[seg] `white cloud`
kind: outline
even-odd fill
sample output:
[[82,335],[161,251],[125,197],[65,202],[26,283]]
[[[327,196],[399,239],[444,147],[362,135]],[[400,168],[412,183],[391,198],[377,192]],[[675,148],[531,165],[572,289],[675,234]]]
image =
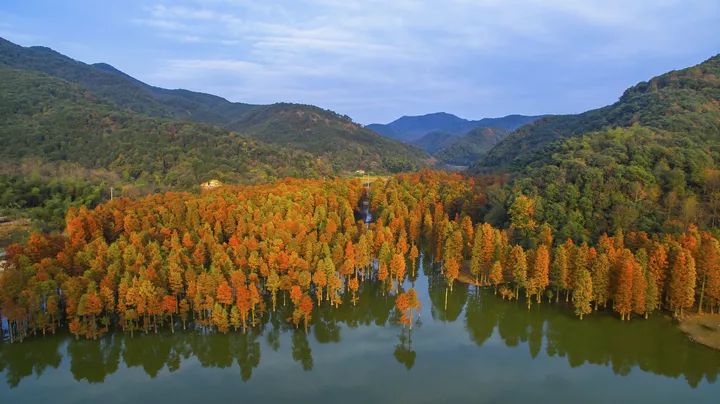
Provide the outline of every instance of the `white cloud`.
[[132,20],[135,23],[148,26],[153,28],[157,28],[161,30],[170,31],[186,31],[190,30],[190,27],[177,21],[159,18],[139,18]]
[[[459,108],[495,111],[505,104],[503,112],[522,112],[523,104],[534,110],[527,112],[564,112],[552,108],[537,110],[542,91],[544,74],[565,74],[554,81],[590,80],[594,69],[614,63],[641,63],[642,58],[678,55],[687,52],[688,37],[705,38],[719,30],[707,27],[708,16],[720,12],[720,7],[712,2],[689,5],[678,0],[638,1],[614,0],[451,0],[434,2],[362,0],[304,0],[269,2],[234,0],[189,0],[147,6],[132,22],[152,29],[160,37],[186,45],[204,44],[174,58],[160,58],[155,76],[162,84],[215,91],[232,99],[254,102],[291,101],[315,103],[330,107],[348,106],[346,113],[355,111],[364,103],[373,102],[360,113],[359,120],[368,119],[368,115],[387,110],[382,104],[407,104],[408,111]],[[537,85],[535,100],[510,99],[510,94],[527,94],[526,85]],[[555,105],[562,103],[562,94],[556,94]],[[511,102],[519,107],[508,111]],[[479,111],[474,117],[487,115]]]

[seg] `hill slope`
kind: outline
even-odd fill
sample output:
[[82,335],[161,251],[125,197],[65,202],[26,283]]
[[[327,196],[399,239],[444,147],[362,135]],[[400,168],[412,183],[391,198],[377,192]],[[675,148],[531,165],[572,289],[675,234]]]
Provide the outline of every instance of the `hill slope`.
[[[640,231],[650,232],[681,232],[693,224],[716,231],[720,229],[720,83],[720,56],[716,56],[696,66],[664,74],[628,89],[616,104],[577,115],[550,117],[520,129],[496,146],[475,170],[506,168],[512,172],[512,180],[504,190],[493,197],[497,202],[486,219],[492,222],[524,226],[529,211],[536,223],[548,223],[554,230],[556,239],[572,238],[577,241],[594,240],[604,233]],[[634,234],[629,241],[638,240]]]
[[508,132],[507,130],[500,128],[479,127],[462,136],[457,138],[432,155],[438,160],[446,164],[464,166],[470,165],[478,160],[489,150],[507,136]]
[[477,168],[482,169],[506,168],[511,166],[520,167],[549,152],[547,148],[551,143],[589,132],[616,127],[628,127],[635,123],[661,129],[683,132],[696,132],[701,131],[718,133],[718,123],[715,119],[720,91],[718,70],[720,63],[720,54],[694,67],[664,74],[630,88],[612,105],[575,115],[547,116],[514,132],[490,151],[484,159],[478,163]]
[[412,141],[411,144],[423,150],[428,153],[433,154],[447,147],[457,140],[460,136],[446,132],[436,131],[428,133],[421,137]]
[[312,106],[292,104],[256,105],[230,102],[221,97],[185,90],[171,90],[150,86],[106,64],[89,65],[72,59],[45,47],[23,47],[0,38],[0,66],[39,72],[77,84],[99,97],[109,100],[123,109],[155,117],[168,118],[212,124],[253,136],[270,143],[292,146],[307,151],[318,157],[330,159],[337,170],[353,170],[359,167],[382,171],[394,171],[420,167],[428,156],[416,149],[384,138],[354,123],[347,117]]
[[462,134],[474,128],[474,122],[460,118],[452,114],[441,112],[418,116],[404,116],[386,125],[380,124],[372,124],[367,127],[393,139],[406,142],[410,142],[419,138],[431,132],[443,132],[456,135]]
[[116,173],[124,182],[147,184],[159,187],[174,186],[183,187],[192,186],[211,178],[234,182],[253,182],[287,176],[305,176],[322,175],[331,172],[327,161],[319,161],[309,153],[264,143],[214,126],[151,117],[127,111],[118,111],[117,106],[103,100],[79,86],[43,74],[0,67],[0,141],[4,145],[0,150],[0,156],[5,163],[31,158],[50,163],[72,162],[91,169],[103,169]]
[[411,143],[432,132],[443,132],[453,135],[463,135],[476,128],[483,127],[490,127],[503,129],[511,131],[536,120],[541,116],[508,115],[500,118],[486,118],[479,120],[467,120],[448,113],[439,112],[418,116],[404,116],[388,124],[371,124],[366,127],[388,137],[405,142]]
[[417,169],[428,156],[420,150],[379,135],[353,122],[348,118],[312,105],[282,104],[274,104],[266,107],[253,109],[240,120],[229,124],[228,127],[268,143],[301,149],[327,159],[338,170],[353,170],[357,168],[369,169],[375,171],[389,171],[396,172]]

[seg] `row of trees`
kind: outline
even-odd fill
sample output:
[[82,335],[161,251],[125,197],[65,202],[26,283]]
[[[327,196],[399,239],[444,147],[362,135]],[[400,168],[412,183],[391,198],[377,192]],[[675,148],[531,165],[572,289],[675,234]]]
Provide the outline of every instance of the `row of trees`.
[[[293,306],[290,319],[296,326],[308,328],[314,308],[320,305],[356,304],[361,282],[379,281],[386,293],[402,294],[402,284],[408,270],[407,256],[414,269],[419,253],[419,234],[411,240],[399,220],[387,225],[381,220],[368,227],[357,211],[365,190],[358,180],[288,180],[269,184],[236,188],[228,187],[200,195],[181,193],[159,194],[136,200],[116,199],[91,210],[82,208],[68,212],[65,234],[34,234],[25,245],[13,245],[7,252],[11,267],[0,276],[2,313],[9,321],[11,339],[22,338],[29,334],[52,332],[65,324],[74,335],[96,338],[114,326],[128,332],[156,332],[163,327],[203,327],[225,332],[232,330],[246,331],[258,324],[261,317],[283,305]],[[417,302],[407,298],[407,305],[399,304],[399,310],[408,312],[404,321],[410,325],[412,313],[417,313]]]
[[628,88],[616,103],[575,115],[562,115],[545,117],[516,131],[494,147],[477,163],[476,172],[496,171],[500,166],[513,175],[512,185],[493,195],[493,213],[484,219],[499,226],[507,223],[504,211],[519,192],[538,199],[538,218],[552,226],[559,239],[571,238],[576,242],[586,241],[596,243],[603,233],[615,233],[619,227],[627,232],[672,233],[683,232],[691,223],[703,228],[717,228],[720,221],[720,174],[717,163],[720,159],[720,82],[716,79],[720,73],[720,57],[715,56],[696,66],[666,73]]
[[643,233],[602,237],[596,247],[553,239],[552,228],[535,223],[532,200],[520,198],[515,202],[512,228],[505,231],[474,221],[485,198],[482,182],[456,174],[426,171],[402,175],[374,184],[370,203],[377,222],[367,225],[359,210],[365,192],[359,180],[287,180],[264,185],[222,188],[205,194],[166,193],[135,200],[118,199],[89,210],[82,208],[68,212],[65,234],[34,234],[27,243],[7,249],[11,266],[0,275],[0,308],[9,321],[11,339],[49,332],[66,325],[74,335],[95,338],[115,327],[127,332],[157,332],[160,328],[199,327],[225,332],[255,328],[269,312],[291,305],[290,322],[307,330],[317,307],[357,303],[362,282],[375,282],[395,298],[401,323],[411,326],[420,303],[414,290],[403,291],[404,278],[414,275],[420,251],[427,251],[440,266],[449,291],[458,278],[493,286],[504,298],[519,298],[523,291],[528,305],[547,296],[551,301],[571,300],[580,318],[598,307],[611,307],[627,320],[633,313],[644,315],[664,307],[679,313],[692,308],[714,310],[720,303],[720,281],[717,239],[694,228],[683,234],[650,237]]
[[[63,338],[49,338],[26,344],[0,344],[0,372],[4,374],[7,387],[14,388],[26,378],[40,377],[66,363],[75,380],[98,384],[123,367],[143,369],[149,378],[154,378],[166,371],[175,372],[188,366],[187,361],[211,368],[227,368],[238,365],[241,380],[248,380],[263,360],[276,359],[272,352],[290,352],[287,367],[294,361],[305,370],[311,370],[318,364],[315,356],[322,345],[337,344],[353,339],[357,328],[380,327],[383,342],[396,345],[393,355],[402,366],[412,367],[415,354],[409,330],[384,329],[398,320],[393,299],[383,296],[378,283],[363,283],[358,293],[361,297],[356,306],[346,305],[336,308],[325,304],[313,312],[314,319],[309,336],[284,320],[293,311],[289,305],[262,318],[262,325],[246,332],[221,335],[202,333],[179,333],[150,341],[125,334],[93,341],[84,339],[67,341]],[[694,388],[703,381],[715,382],[720,368],[720,352],[708,351],[686,343],[684,335],[666,330],[666,321],[634,321],[629,324],[618,321],[604,321],[600,328],[596,322],[576,321],[558,313],[561,308],[549,310],[526,310],[522,304],[510,304],[475,291],[464,284],[458,284],[450,297],[447,310],[443,310],[444,280],[439,271],[428,271],[430,263],[423,259],[428,288],[418,292],[427,297],[428,311],[436,321],[450,324],[455,323],[467,333],[454,335],[448,340],[443,327],[423,327],[424,340],[435,338],[464,344],[468,341],[482,347],[490,342],[503,344],[510,348],[523,348],[533,358],[542,355],[564,359],[572,368],[588,363],[608,367],[616,374],[627,375],[641,366],[644,371],[685,381]],[[668,346],[674,349],[673,355],[657,355]],[[384,354],[387,347],[377,347]]]
[[[425,238],[435,261],[440,263],[450,292],[455,281],[465,272],[465,279],[480,285],[492,286],[503,298],[518,299],[523,293],[529,308],[533,301],[540,303],[544,297],[553,302],[572,302],[575,313],[581,318],[599,308],[613,308],[625,321],[634,314],[646,317],[655,310],[668,309],[678,316],[691,309],[714,311],[720,309],[720,243],[710,232],[702,232],[692,224],[684,233],[648,235],[644,232],[631,232],[626,237],[620,229],[614,236],[601,235],[596,246],[575,243],[570,239],[555,241],[552,228],[547,224],[537,224],[534,199],[519,195],[510,208],[511,224],[508,230],[497,229],[486,223],[473,224],[472,215],[481,193],[472,190],[476,183],[470,178],[464,186],[445,187],[442,197],[429,193],[427,197],[441,199],[427,211],[422,203],[414,205],[412,200],[423,201],[412,192],[428,192],[418,185],[417,178],[432,182],[428,175],[400,176],[401,181],[388,183],[384,192],[375,192],[374,202],[383,207],[382,212],[392,212],[390,206],[410,206],[416,218],[408,227],[419,222],[418,216],[424,212]],[[443,214],[446,205],[454,210]],[[397,198],[401,192],[406,198]]]
[[572,302],[575,313],[581,318],[599,308],[609,307],[619,313],[622,319],[628,319],[634,314],[646,317],[655,310],[668,309],[678,316],[691,309],[714,311],[720,309],[720,242],[708,232],[700,232],[694,227],[682,234],[649,237],[644,233],[631,233],[626,237],[621,233],[611,237],[603,234],[597,246],[590,246],[586,243],[578,245],[569,240],[554,245],[549,227],[544,227],[538,247],[525,249],[520,244],[510,245],[507,233],[483,224],[475,227],[458,227],[449,234],[445,244],[444,268],[449,287],[458,276],[459,261],[469,260],[469,269],[478,284],[492,286],[503,298],[518,299],[522,290],[529,308],[533,301],[540,303],[543,297],[552,302]]

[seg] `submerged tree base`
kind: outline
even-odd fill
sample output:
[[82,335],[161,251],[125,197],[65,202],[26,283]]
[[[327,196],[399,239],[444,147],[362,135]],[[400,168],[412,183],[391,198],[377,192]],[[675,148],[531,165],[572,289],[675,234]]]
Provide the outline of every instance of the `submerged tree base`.
[[[686,334],[691,341],[701,344],[716,350],[720,350],[720,313],[700,313],[698,314],[685,314],[677,317],[678,326],[682,332]],[[477,281],[466,265],[461,270],[457,279],[459,282],[476,287],[489,287],[491,286]]]
[[702,314],[690,314],[678,318],[679,328],[693,341],[720,351],[720,314],[714,314],[704,313]]

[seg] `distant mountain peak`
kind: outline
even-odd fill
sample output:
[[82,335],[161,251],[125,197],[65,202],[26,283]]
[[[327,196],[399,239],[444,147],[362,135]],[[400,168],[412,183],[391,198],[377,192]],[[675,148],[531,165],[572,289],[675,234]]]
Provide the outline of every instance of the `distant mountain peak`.
[[445,112],[434,112],[432,113],[423,114],[417,115],[404,115],[396,120],[407,119],[417,119],[438,118],[446,118],[459,119],[463,119],[453,114]]
[[126,74],[113,66],[107,63],[101,62],[97,62],[99,63],[95,63],[91,64],[91,66],[107,71],[117,73],[119,73]]
[[[366,127],[387,137],[409,143],[419,141],[421,145],[427,142],[419,140],[432,132],[440,132],[455,136],[461,136],[479,127],[501,128],[507,131],[511,131],[521,126],[535,121],[540,116],[527,116],[515,114],[497,118],[486,118],[479,120],[468,120],[447,112],[437,112],[421,115],[411,116],[405,115],[388,124],[371,124]],[[437,142],[429,142],[434,145]]]

